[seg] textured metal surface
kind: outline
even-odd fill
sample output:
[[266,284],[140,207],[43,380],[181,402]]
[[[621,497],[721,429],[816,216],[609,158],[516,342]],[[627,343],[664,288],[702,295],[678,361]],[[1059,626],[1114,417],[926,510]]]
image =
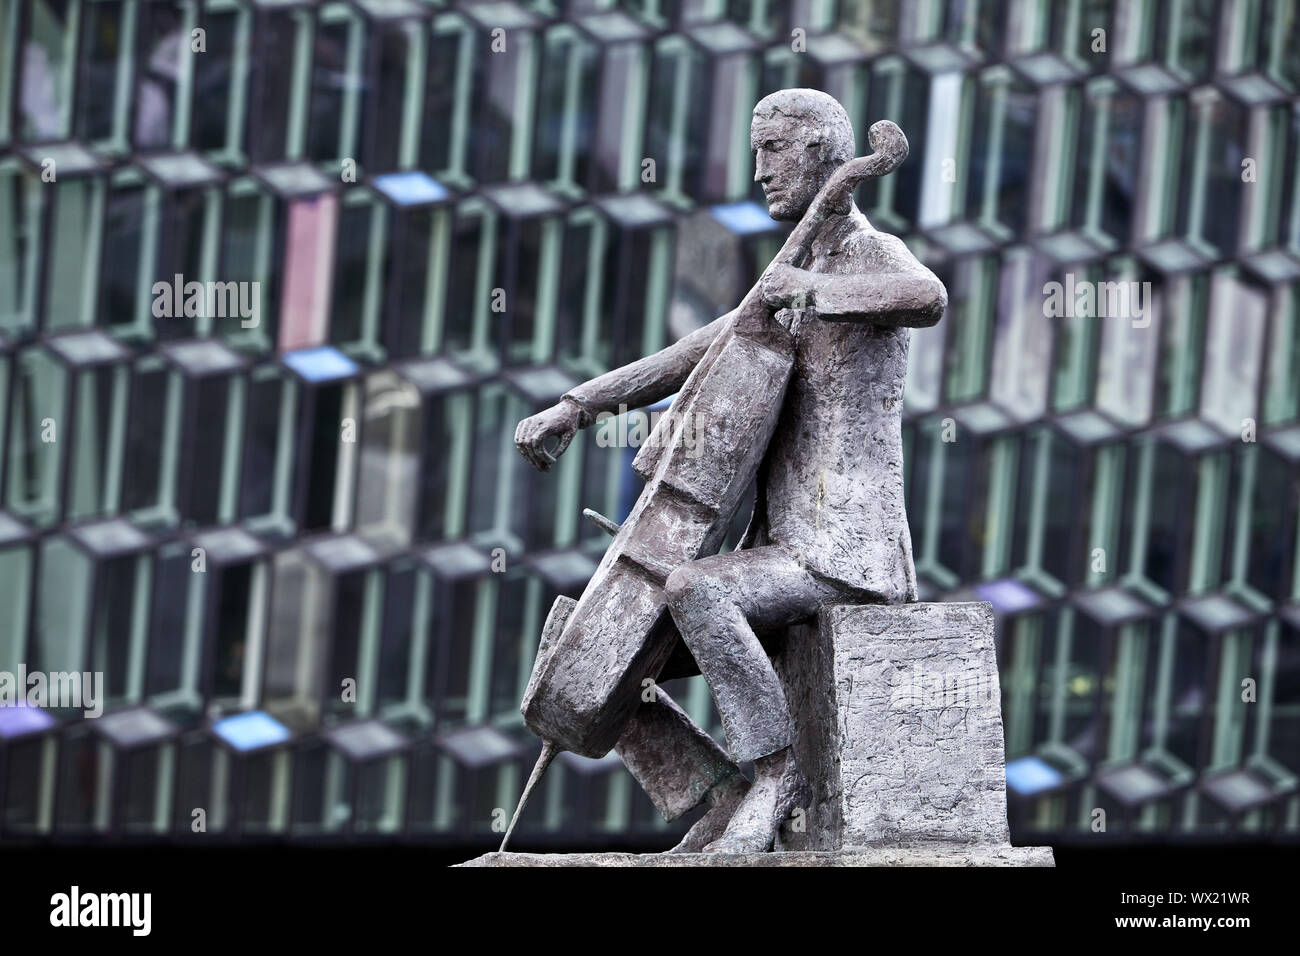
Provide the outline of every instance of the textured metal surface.
[[1008,844],[1002,725],[991,606],[986,603],[926,603],[889,607],[835,607],[822,610],[822,630],[833,645],[843,845],[939,841]]
[[890,606],[840,605],[823,608],[816,623],[793,629],[785,652],[774,660],[799,730],[795,751],[813,790],[804,833],[786,844],[789,849],[830,850],[849,845],[946,841],[998,845],[1008,842],[1002,725],[991,605],[980,603],[918,603]]

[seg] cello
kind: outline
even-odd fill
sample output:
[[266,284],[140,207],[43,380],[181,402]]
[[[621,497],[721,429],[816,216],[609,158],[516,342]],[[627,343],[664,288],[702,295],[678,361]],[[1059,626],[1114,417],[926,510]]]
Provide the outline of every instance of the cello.
[[[632,468],[647,482],[630,514],[620,526],[587,512],[614,537],[579,600],[558,597],[547,619],[520,709],[527,726],[543,740],[543,747],[500,847],[504,850],[529,796],[554,756],[564,750],[595,759],[606,754],[619,739],[639,701],[644,682],[656,679],[678,641],[663,592],[669,574],[684,563],[716,553],[765,454],[779,416],[795,357],[795,340],[763,302],[761,277],[701,357],[667,414],[662,417],[634,459]],[[863,181],[893,172],[908,155],[907,139],[897,125],[884,119],[871,126],[867,137],[873,153],[844,162],[829,177],[764,273],[779,264],[803,267],[816,236],[827,219],[851,211],[853,190]]]

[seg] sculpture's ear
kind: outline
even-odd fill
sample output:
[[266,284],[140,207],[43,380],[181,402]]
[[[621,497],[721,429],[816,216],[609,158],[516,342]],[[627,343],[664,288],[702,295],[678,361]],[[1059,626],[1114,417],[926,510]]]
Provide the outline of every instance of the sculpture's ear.
[[818,149],[818,161],[823,165],[829,164],[832,159],[831,150],[832,148],[830,143],[821,137],[816,137],[807,142],[806,147],[810,149]]

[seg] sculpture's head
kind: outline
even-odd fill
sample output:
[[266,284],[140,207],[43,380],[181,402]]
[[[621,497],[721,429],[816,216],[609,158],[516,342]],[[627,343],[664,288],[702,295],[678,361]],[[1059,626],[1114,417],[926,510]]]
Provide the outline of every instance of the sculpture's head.
[[797,221],[807,209],[818,191],[837,167],[856,155],[852,125],[843,107],[831,95],[811,89],[787,89],[765,96],[754,109],[751,127],[751,148],[755,158],[755,181],[761,184],[766,196],[771,217],[776,220]]

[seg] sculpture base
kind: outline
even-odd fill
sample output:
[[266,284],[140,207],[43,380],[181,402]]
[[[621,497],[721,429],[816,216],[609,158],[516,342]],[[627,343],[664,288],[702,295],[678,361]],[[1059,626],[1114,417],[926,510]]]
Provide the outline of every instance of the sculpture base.
[[785,650],[774,659],[799,734],[794,745],[798,763],[814,791],[803,832],[782,850],[832,851],[844,847],[983,843],[993,848],[1009,847],[1003,738],[992,606],[985,602],[887,605],[836,605],[823,607],[816,622],[791,629]]
[[982,844],[963,845],[923,844],[911,846],[853,847],[835,851],[803,851],[739,854],[599,853],[488,853],[458,865],[465,867],[857,867],[1050,867],[1055,865],[1052,849],[1048,847],[1017,847]]

